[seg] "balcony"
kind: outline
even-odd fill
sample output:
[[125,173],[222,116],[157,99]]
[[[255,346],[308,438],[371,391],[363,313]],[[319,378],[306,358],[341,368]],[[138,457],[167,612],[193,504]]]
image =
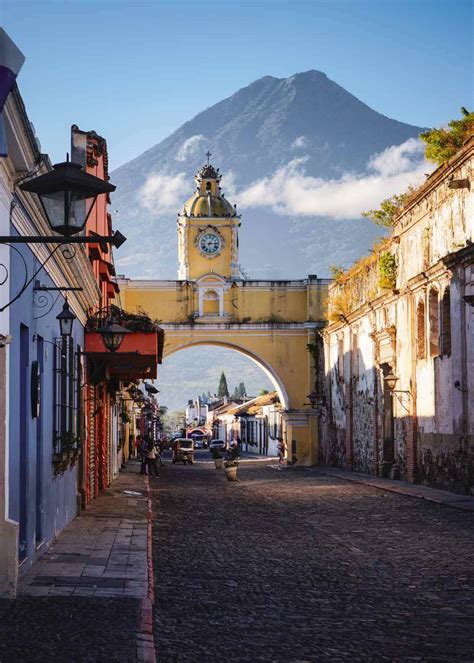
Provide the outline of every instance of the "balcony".
[[157,377],[157,367],[162,361],[164,338],[164,331],[146,316],[129,314],[116,307],[112,307],[109,312],[119,324],[129,329],[130,333],[125,335],[119,348],[114,352],[108,351],[98,330],[103,323],[104,311],[100,311],[100,315],[92,316],[88,322],[85,335],[85,354],[89,357],[98,365],[102,365],[107,373],[108,377],[122,380],[153,379]]

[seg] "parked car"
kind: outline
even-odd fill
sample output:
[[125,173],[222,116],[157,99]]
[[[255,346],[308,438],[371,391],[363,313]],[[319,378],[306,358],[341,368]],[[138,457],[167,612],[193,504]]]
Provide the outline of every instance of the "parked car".
[[203,449],[207,447],[207,440],[206,436],[202,435],[194,435],[193,437],[194,445],[196,449]]
[[216,450],[223,452],[227,451],[227,443],[225,440],[219,439],[212,439],[209,445],[209,450],[211,451],[215,449]]

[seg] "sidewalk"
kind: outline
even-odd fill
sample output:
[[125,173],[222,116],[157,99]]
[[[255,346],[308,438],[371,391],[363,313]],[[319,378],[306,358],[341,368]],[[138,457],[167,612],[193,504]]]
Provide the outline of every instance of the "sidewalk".
[[462,495],[432,488],[416,484],[412,484],[401,481],[390,480],[359,473],[351,472],[336,468],[322,467],[308,468],[319,473],[353,482],[372,486],[376,488],[408,496],[422,499],[459,509],[470,511],[474,511],[474,498],[467,495]]
[[[62,532],[50,548],[20,581],[18,593],[39,596],[51,595],[100,596],[129,596],[142,599],[146,598],[148,590],[147,561],[147,487],[146,478],[139,474],[139,465],[134,463],[129,465],[103,493]],[[137,493],[131,496],[126,491]]]
[[[76,661],[91,660],[155,662],[155,654],[152,630],[153,574],[151,551],[151,503],[148,477],[141,476],[139,463],[132,461],[111,485],[63,531],[35,565],[24,574],[19,583],[17,599],[2,601],[0,605],[0,621],[9,627],[4,634],[8,639],[3,642],[0,634],[0,661],[43,661],[47,660]],[[70,629],[73,621],[74,627],[73,645]]]

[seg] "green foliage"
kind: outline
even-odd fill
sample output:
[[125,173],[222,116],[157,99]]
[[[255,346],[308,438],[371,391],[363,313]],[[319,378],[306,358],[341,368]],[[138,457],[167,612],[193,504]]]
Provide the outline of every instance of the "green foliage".
[[269,391],[265,389],[261,389],[258,394],[258,396],[262,396],[268,394],[269,392]]
[[463,144],[474,132],[474,113],[468,111],[466,108],[462,107],[461,112],[463,117],[459,120],[453,120],[448,123],[449,129],[441,128],[439,129],[435,128],[419,135],[421,139],[425,144],[425,155],[428,160],[438,165],[440,165],[456,154]]
[[394,255],[388,251],[381,253],[379,259],[379,285],[381,288],[394,289],[396,284],[397,268],[396,259]]
[[229,391],[228,389],[226,377],[224,372],[222,371],[220,379],[218,388],[217,395],[219,398],[228,397],[229,395]]
[[238,388],[240,397],[243,398],[246,396],[246,388],[244,382],[240,382]]
[[362,212],[362,216],[368,218],[376,224],[376,225],[388,228],[393,226],[394,221],[396,217],[401,211],[406,201],[413,192],[413,188],[411,187],[403,194],[396,194],[389,198],[383,200],[380,205],[380,209],[374,209]]

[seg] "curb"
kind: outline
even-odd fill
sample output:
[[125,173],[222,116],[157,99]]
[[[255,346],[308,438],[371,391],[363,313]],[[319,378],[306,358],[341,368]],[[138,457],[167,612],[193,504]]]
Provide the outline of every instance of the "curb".
[[325,475],[351,482],[369,486],[378,489],[408,497],[420,499],[444,506],[466,511],[474,511],[474,498],[427,487],[418,484],[413,485],[402,482],[396,482],[390,483],[385,479],[381,479],[373,477],[366,477],[363,475],[351,475],[347,473],[332,470],[324,468],[317,468],[318,472]]
[[150,484],[148,476],[145,476],[145,484],[147,495],[147,578],[148,584],[147,597],[141,600],[140,611],[140,620],[139,629],[137,633],[137,659],[138,663],[156,663],[156,652],[153,631],[153,607],[155,598],[154,589],[154,575],[153,560],[152,537],[152,506]]

